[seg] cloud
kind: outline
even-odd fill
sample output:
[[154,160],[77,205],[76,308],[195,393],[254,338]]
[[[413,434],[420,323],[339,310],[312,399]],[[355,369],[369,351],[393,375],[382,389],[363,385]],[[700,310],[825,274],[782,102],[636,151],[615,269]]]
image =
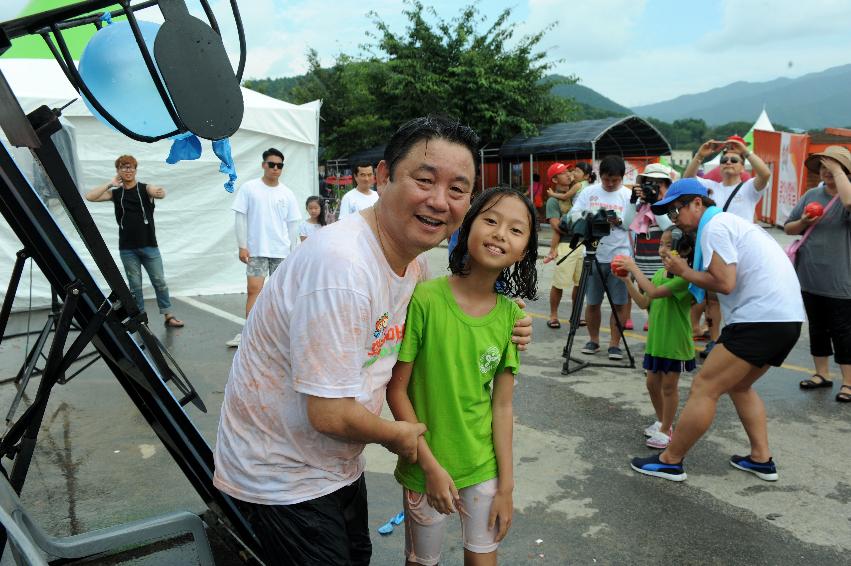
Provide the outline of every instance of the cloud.
[[723,14],[720,29],[706,34],[699,44],[704,47],[714,47],[720,49],[734,49],[740,46],[753,46],[784,42],[809,38],[814,41],[821,41],[825,35],[839,34],[848,37],[851,6],[846,0],[812,0],[802,3],[798,0],[763,0],[747,2],[723,0]]

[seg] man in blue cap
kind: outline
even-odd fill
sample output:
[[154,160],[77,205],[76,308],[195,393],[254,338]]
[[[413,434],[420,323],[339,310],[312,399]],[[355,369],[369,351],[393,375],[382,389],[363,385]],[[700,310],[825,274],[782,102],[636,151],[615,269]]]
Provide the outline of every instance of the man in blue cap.
[[775,481],[779,478],[768,445],[765,405],[752,386],[772,366],[780,366],[797,341],[804,318],[804,311],[798,281],[793,267],[777,242],[761,228],[731,213],[723,212],[708,195],[707,189],[694,178],[674,182],[663,199],[652,206],[654,214],[666,214],[685,233],[696,233],[694,265],[690,266],[681,258],[667,254],[663,259],[667,271],[690,281],[690,290],[698,302],[702,301],[707,290],[718,293],[725,325],[717,344],[694,379],[689,396],[670,444],[662,453],[648,458],[633,458],[631,468],[642,474],[678,481],[687,479],[682,462],[687,452],[708,429],[713,422],[718,398],[728,393],[751,442],[748,456],[731,456],[730,463],[733,467],[751,473],[766,481]]

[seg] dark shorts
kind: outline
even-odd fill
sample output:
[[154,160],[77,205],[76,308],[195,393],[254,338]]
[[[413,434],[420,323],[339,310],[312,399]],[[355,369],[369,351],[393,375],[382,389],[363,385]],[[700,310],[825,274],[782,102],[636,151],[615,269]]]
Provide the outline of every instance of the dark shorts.
[[262,547],[262,559],[266,565],[295,566],[367,566],[370,562],[372,550],[368,527],[367,488],[362,474],[356,482],[319,498],[291,505],[267,505],[243,502],[239,502]]
[[668,358],[654,356],[645,353],[643,361],[643,368],[649,372],[658,373],[678,373],[695,371],[696,363],[694,358],[687,360],[676,360]]
[[835,353],[835,360],[837,364],[846,365],[851,364],[851,299],[831,298],[802,291],[803,300],[809,322],[810,352],[813,357],[827,357]]
[[766,322],[764,323],[734,323],[724,327],[717,342],[724,345],[726,349],[736,356],[757,367],[768,365],[777,367],[782,364],[797,342],[801,332],[802,322]]

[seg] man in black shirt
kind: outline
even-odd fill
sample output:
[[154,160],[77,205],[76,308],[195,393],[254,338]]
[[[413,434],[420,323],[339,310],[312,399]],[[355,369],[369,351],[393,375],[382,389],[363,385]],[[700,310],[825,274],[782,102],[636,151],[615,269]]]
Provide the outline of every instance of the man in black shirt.
[[144,312],[144,303],[142,291],[142,267],[144,267],[154,288],[160,313],[164,315],[165,327],[181,327],[185,324],[171,313],[171,304],[160,253],[157,245],[154,221],[154,200],[165,198],[165,190],[161,187],[141,183],[136,180],[137,160],[129,155],[122,155],[115,160],[116,175],[111,181],[87,191],[85,198],[91,202],[112,201],[115,209],[116,220],[119,226],[119,246],[120,256],[126,272],[129,287],[140,310]]

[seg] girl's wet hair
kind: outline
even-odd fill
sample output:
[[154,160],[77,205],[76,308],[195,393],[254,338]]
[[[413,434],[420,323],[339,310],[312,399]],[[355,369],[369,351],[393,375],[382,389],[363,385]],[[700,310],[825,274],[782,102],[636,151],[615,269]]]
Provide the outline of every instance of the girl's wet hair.
[[325,214],[324,199],[318,196],[309,196],[306,201],[305,208],[306,208],[313,202],[317,202],[320,208],[320,212],[317,221],[320,226],[326,226],[326,221]]
[[468,250],[468,239],[472,224],[476,217],[490,209],[503,198],[517,198],[527,207],[529,224],[529,236],[525,253],[521,259],[512,266],[505,268],[497,281],[496,286],[498,292],[508,296],[532,300],[536,300],[537,278],[536,266],[538,241],[536,226],[536,211],[531,201],[526,196],[507,186],[502,185],[486,190],[475,198],[461,225],[457,244],[450,255],[449,266],[450,273],[463,277],[470,273],[470,258]]
[[585,162],[578,162],[575,166],[575,168],[580,169],[584,174],[589,184],[593,184],[597,181],[597,176],[594,172],[591,165]]

